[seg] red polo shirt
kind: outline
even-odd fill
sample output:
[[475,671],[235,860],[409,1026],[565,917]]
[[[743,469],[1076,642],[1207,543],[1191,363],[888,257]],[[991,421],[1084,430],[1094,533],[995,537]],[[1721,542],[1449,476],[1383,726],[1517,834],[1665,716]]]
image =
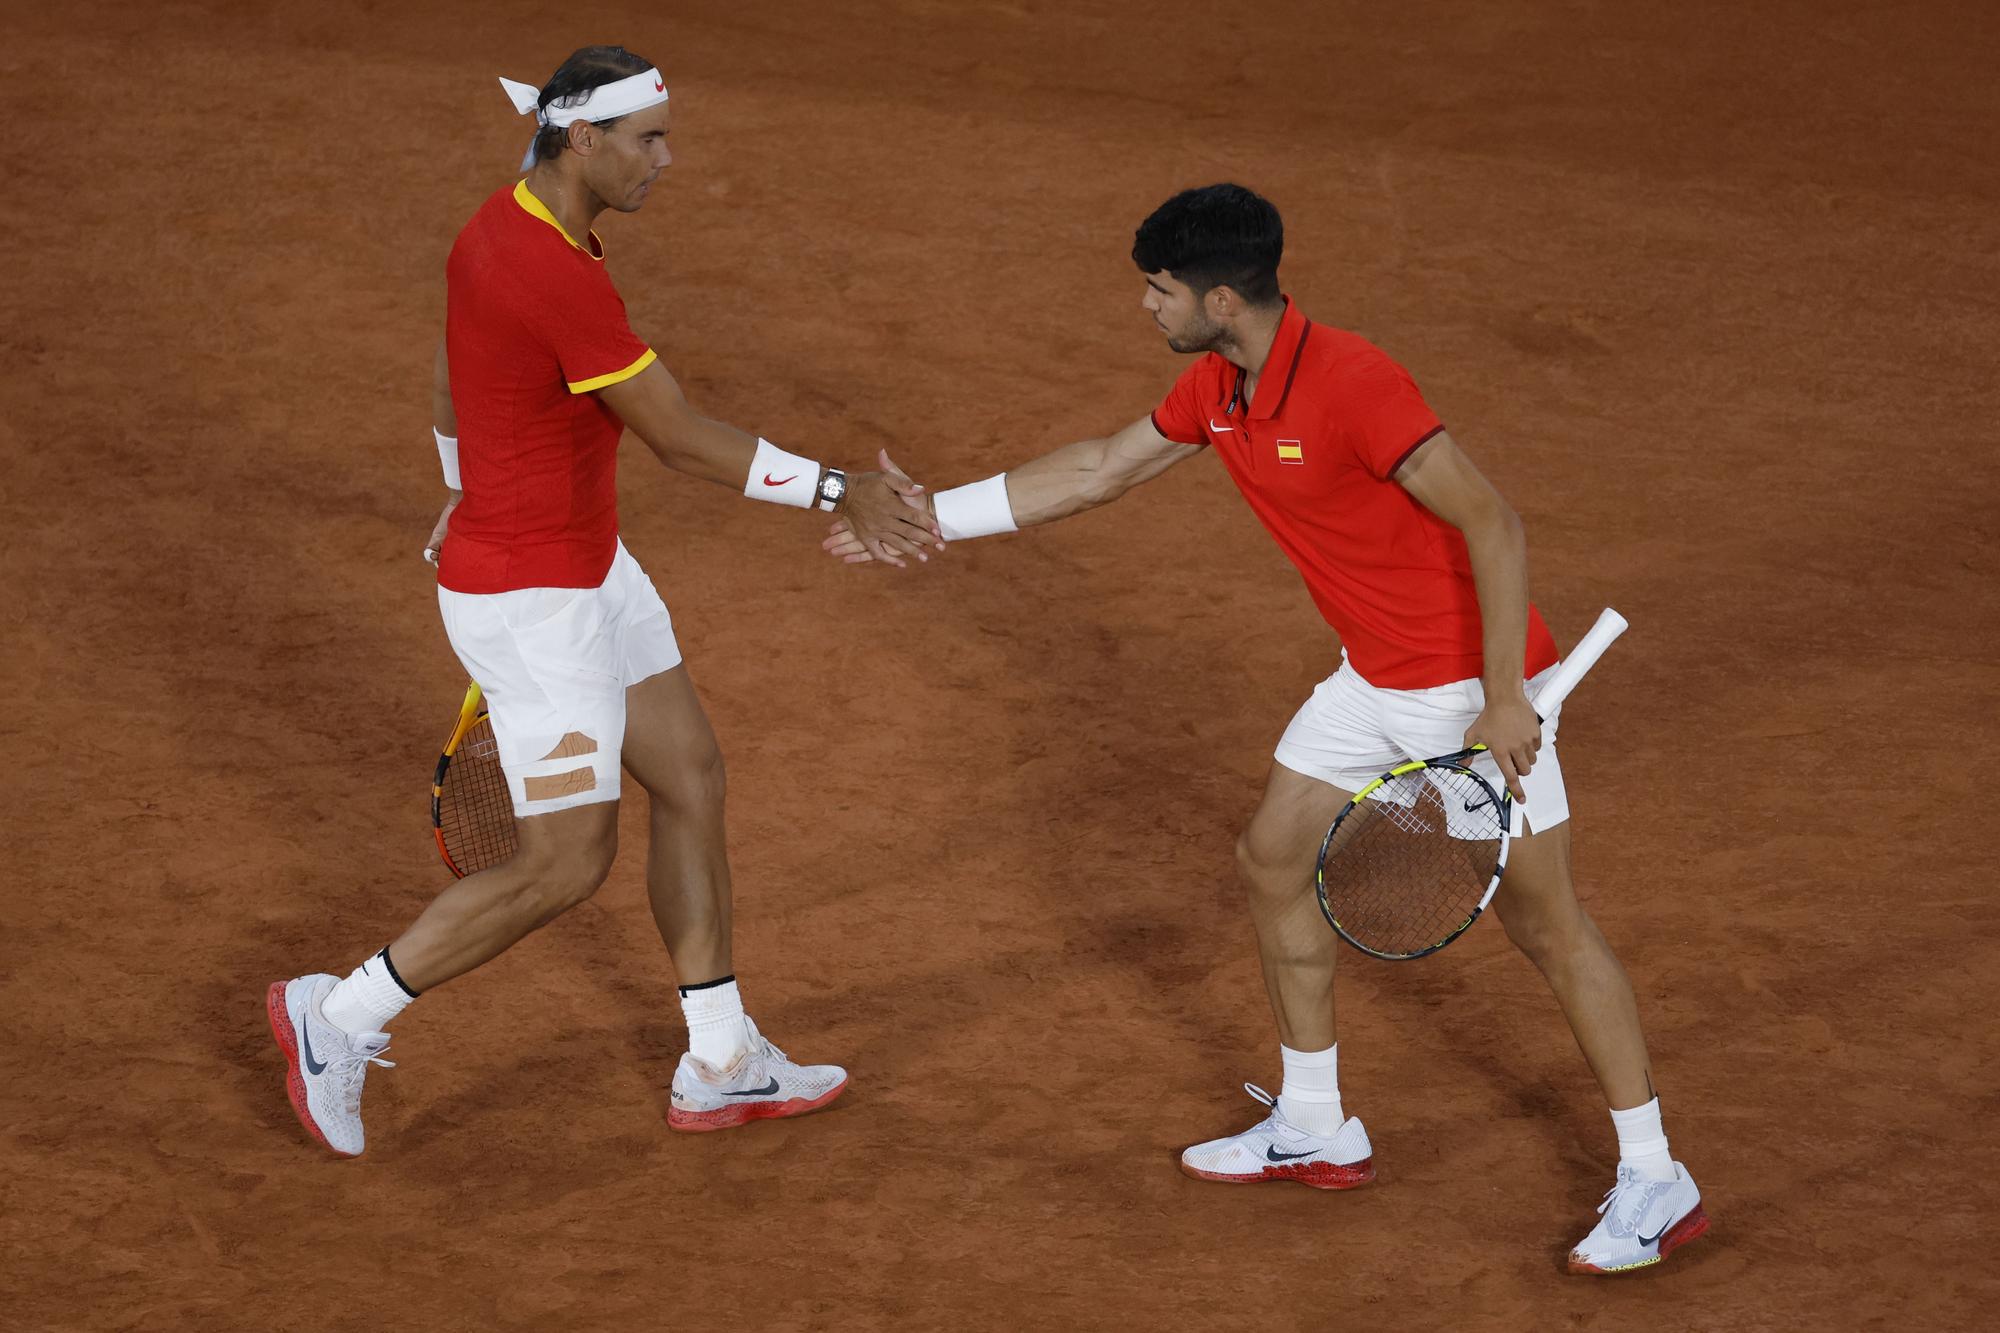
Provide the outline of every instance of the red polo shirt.
[[[1444,429],[1403,367],[1357,334],[1312,323],[1286,298],[1285,312],[1250,403],[1242,400],[1243,371],[1216,353],[1205,354],[1183,373],[1151,419],[1161,435],[1178,443],[1212,445],[1255,513],[1305,579],[1314,602],[1340,638],[1353,667],[1373,686],[1397,689],[1428,688],[1482,675],[1481,616],[1466,544],[1458,529],[1434,515],[1392,479],[1416,447]],[[1525,671],[1530,677],[1557,661],[1556,646],[1538,611],[1530,606]]]
[[574,240],[523,181],[490,197],[463,229],[449,255],[446,336],[452,398],[458,421],[463,500],[453,512],[439,559],[439,584],[463,593],[493,593],[528,587],[594,587],[602,583],[615,555],[617,532],[615,458],[624,423],[593,392],[637,374],[657,358],[629,329],[624,306],[602,265],[602,244],[592,231],[587,248]]

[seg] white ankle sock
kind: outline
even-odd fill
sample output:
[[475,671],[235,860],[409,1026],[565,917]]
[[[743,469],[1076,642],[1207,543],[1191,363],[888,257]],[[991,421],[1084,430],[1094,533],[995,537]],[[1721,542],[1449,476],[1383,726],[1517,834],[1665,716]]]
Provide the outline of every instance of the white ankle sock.
[[722,979],[679,990],[681,1006],[688,1025],[690,1049],[695,1058],[717,1069],[727,1068],[748,1048],[748,1035],[738,986],[733,974]]
[[1639,1107],[1610,1111],[1619,1142],[1621,1166],[1631,1166],[1644,1178],[1654,1180],[1672,1180],[1675,1175],[1675,1168],[1663,1127],[1659,1098],[1655,1098]]
[[417,996],[405,987],[388,960],[386,947],[336,984],[322,1003],[322,1010],[327,1020],[351,1035],[365,1032],[382,1031]]
[[1282,1117],[1297,1128],[1318,1136],[1330,1137],[1337,1133],[1344,1119],[1337,1084],[1337,1044],[1319,1052],[1299,1052],[1281,1044],[1284,1078],[1277,1108]]

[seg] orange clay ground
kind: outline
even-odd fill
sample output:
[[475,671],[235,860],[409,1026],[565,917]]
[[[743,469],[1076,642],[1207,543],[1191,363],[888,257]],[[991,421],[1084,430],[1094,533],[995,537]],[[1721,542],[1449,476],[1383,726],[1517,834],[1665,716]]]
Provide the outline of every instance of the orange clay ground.
[[[1991,6],[1444,4],[781,3],[403,5],[208,4],[7,5],[0,74],[12,112],[0,287],[0,669],[8,753],[0,866],[0,1323],[11,1329],[1944,1329],[1991,1316],[1996,1102],[1991,755],[1999,697],[1992,359],[2000,334]],[[1300,585],[1211,459],[1194,460],[1111,509],[1029,535],[959,544],[924,571],[840,568],[816,551],[820,524],[624,457],[623,532],[665,595],[730,764],[739,969],[753,1013],[795,1055],[850,1065],[852,1091],[822,1116],[701,1137],[664,1130],[665,1087],[684,1032],[642,891],[643,809],[628,800],[625,857],[595,901],[409,1013],[368,1093],[369,1154],[343,1163],[309,1146],[286,1104],[261,997],[273,978],[353,967],[445,883],[425,823],[426,775],[462,688],[418,553],[441,500],[426,411],[448,245],[526,144],[494,76],[541,80],[575,44],[623,40],[673,79],[676,165],[643,213],[601,224],[633,320],[705,411],[849,467],[886,442],[919,479],[952,485],[1144,415],[1180,367],[1140,309],[1130,232],[1171,191],[1225,178],[1265,191],[1288,219],[1285,287],[1314,318],[1366,332],[1399,359],[1527,521],[1535,596],[1566,645],[1609,603],[1634,623],[1564,716],[1581,886],[1638,987],[1674,1145],[1700,1179],[1715,1230],[1651,1274],[1605,1283],[1562,1275],[1616,1156],[1605,1108],[1540,979],[1491,922],[1421,965],[1343,964],[1341,1082],[1374,1137],[1381,1180],[1353,1194],[1203,1186],[1174,1169],[1177,1149],[1259,1115],[1237,1084],[1280,1074],[1231,852],[1283,723],[1337,655]]]

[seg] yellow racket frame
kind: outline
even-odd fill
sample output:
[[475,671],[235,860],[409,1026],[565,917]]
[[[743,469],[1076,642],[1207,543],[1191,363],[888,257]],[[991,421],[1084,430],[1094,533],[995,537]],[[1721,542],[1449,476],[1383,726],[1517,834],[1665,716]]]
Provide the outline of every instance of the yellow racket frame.
[[464,873],[452,859],[446,847],[443,833],[441,802],[443,786],[448,768],[470,730],[489,715],[483,707],[483,695],[477,681],[469,683],[456,722],[434,769],[431,802],[431,816],[433,831],[440,857],[455,876],[463,878]]

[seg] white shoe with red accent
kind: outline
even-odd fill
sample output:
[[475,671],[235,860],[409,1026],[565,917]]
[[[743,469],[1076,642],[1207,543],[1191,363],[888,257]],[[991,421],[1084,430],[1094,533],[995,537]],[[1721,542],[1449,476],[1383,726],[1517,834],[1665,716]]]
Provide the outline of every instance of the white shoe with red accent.
[[1279,1114],[1274,1097],[1256,1085],[1245,1083],[1244,1088],[1257,1101],[1272,1108],[1270,1116],[1249,1131],[1189,1147],[1181,1156],[1181,1171],[1197,1179],[1233,1183],[1290,1180],[1329,1190],[1354,1188],[1374,1179],[1371,1145],[1360,1119],[1349,1117],[1333,1136],[1315,1136],[1294,1126]]
[[1569,1255],[1568,1270],[1571,1274],[1609,1275],[1657,1264],[1677,1248],[1706,1234],[1709,1224],[1697,1188],[1683,1165],[1676,1161],[1674,1179],[1665,1181],[1644,1179],[1632,1168],[1620,1165],[1616,1182],[1599,1207],[1600,1221]]
[[273,982],[267,990],[267,1015],[275,1038],[287,1061],[287,1095],[301,1123],[311,1136],[338,1156],[353,1157],[362,1154],[365,1144],[360,1108],[364,1080],[370,1064],[393,1068],[393,1062],[381,1058],[389,1042],[388,1034],[380,1032],[349,1034],[326,1019],[320,1006],[339,979],[329,974],[311,974],[285,982]]
[[829,1105],[846,1089],[847,1071],[836,1065],[799,1066],[761,1035],[747,1015],[744,1019],[750,1042],[749,1048],[726,1069],[718,1069],[684,1052],[672,1080],[668,1118],[669,1127],[682,1132],[703,1132],[731,1128],[754,1120],[802,1115]]

